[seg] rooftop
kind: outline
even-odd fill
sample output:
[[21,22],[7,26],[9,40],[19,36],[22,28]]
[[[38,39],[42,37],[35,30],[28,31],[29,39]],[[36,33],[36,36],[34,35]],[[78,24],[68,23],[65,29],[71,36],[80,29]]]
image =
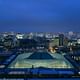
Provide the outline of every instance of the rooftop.
[[49,68],[74,68],[72,64],[66,59],[64,58],[65,57],[57,53],[53,53],[55,54],[45,51],[40,52],[42,51],[36,51],[38,52],[26,53],[25,53],[18,55],[18,57],[13,61],[12,62],[8,67],[9,68],[32,68],[32,67],[36,68],[40,67]]

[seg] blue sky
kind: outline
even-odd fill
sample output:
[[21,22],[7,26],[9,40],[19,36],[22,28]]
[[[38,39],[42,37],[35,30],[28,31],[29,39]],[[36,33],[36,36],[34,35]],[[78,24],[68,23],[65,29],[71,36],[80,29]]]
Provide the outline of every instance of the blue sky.
[[25,32],[63,32],[72,31],[79,32],[80,26],[80,0],[0,0],[0,32],[8,31]]

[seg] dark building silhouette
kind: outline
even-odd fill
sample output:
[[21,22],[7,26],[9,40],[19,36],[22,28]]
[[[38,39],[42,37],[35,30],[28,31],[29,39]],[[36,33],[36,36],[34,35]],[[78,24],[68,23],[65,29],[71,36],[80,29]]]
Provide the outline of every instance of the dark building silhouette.
[[35,49],[37,42],[33,39],[22,39],[18,40],[19,42],[19,47],[24,48],[32,49],[30,48],[34,47]]
[[59,34],[59,46],[63,46],[64,45],[63,41],[64,43],[64,35],[63,34]]

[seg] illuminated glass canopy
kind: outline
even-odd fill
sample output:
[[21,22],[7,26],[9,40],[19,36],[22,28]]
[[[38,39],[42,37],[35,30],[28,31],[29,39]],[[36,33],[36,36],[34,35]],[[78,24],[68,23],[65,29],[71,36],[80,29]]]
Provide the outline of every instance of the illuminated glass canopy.
[[18,56],[9,66],[9,68],[36,68],[40,67],[49,68],[73,68],[72,64],[67,60],[64,58],[65,57],[57,53],[52,53],[45,51],[36,51],[38,52],[28,53],[23,53]]

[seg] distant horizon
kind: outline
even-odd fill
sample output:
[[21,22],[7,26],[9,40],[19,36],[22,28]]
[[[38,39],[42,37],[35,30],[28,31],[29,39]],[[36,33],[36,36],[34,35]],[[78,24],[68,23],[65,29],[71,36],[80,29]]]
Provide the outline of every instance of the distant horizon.
[[26,31],[26,32],[14,31],[3,31],[1,32],[0,30],[0,33],[62,33],[60,34],[72,32],[75,33],[80,33],[80,32],[69,31],[65,32],[40,32],[38,31],[34,32],[30,31],[32,32]]

